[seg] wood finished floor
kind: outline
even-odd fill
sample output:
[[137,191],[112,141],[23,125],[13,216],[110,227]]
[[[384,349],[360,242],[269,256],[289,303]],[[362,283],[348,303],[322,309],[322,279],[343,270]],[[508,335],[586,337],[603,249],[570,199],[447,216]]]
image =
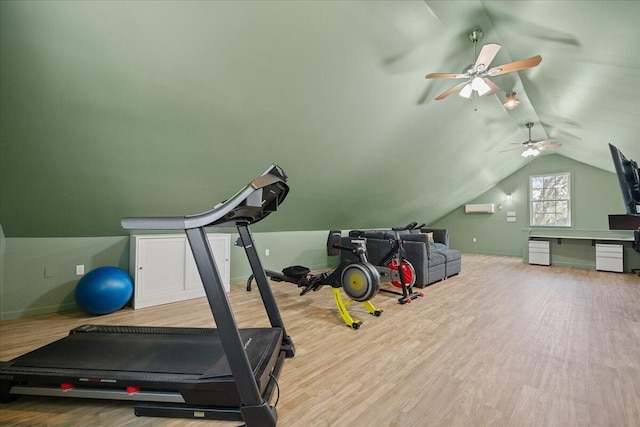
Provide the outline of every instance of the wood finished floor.
[[[640,278],[631,274],[618,274],[566,268],[523,265],[520,258],[464,254],[462,274],[424,289],[426,297],[401,307],[390,294],[379,294],[372,302],[385,313],[378,318],[369,315],[360,303],[349,306],[351,313],[365,322],[359,331],[346,328],[336,310],[329,288],[301,297],[293,285],[274,282],[273,287],[286,326],[296,345],[297,355],[286,361],[280,378],[279,425],[288,426],[640,426]],[[204,298],[139,310],[128,309],[96,318],[76,311],[0,322],[0,360],[7,360],[66,335],[69,329],[85,323],[210,327],[213,323]],[[233,426],[240,423],[178,420],[134,417],[131,402],[81,400],[22,396],[16,401],[0,407],[0,425],[9,426]],[[243,284],[235,284],[229,296],[240,327],[267,325],[257,290],[247,294]]]

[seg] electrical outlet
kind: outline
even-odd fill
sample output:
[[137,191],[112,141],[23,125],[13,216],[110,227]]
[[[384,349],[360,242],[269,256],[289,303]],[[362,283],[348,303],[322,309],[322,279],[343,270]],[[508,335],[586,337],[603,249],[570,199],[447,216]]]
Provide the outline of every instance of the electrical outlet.
[[84,275],[85,272],[84,265],[76,265],[76,275],[81,276],[79,275]]
[[267,249],[265,251],[265,256],[269,256],[270,255],[270,251],[271,250]]
[[56,276],[56,271],[55,267],[49,266],[44,268],[44,278],[52,278]]
[[473,237],[472,240],[474,243],[477,242],[477,238],[475,237]]

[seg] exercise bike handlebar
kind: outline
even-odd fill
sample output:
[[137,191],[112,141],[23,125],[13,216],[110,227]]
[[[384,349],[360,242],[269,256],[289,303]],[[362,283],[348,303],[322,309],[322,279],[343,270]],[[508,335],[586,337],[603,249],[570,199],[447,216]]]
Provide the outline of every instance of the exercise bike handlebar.
[[418,224],[416,223],[418,222],[412,222],[403,227],[393,227],[392,230],[395,231],[403,231],[408,230],[415,229]]
[[358,252],[363,250],[363,248],[361,246],[351,247],[335,244],[332,246],[337,249],[342,250],[353,252],[354,254]]

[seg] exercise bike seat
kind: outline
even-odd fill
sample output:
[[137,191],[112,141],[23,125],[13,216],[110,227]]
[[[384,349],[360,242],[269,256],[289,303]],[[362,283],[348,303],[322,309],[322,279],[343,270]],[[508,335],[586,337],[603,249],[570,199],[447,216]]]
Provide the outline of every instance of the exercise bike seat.
[[297,265],[293,266],[287,267],[282,270],[283,274],[296,280],[300,279],[307,276],[310,272],[309,268]]

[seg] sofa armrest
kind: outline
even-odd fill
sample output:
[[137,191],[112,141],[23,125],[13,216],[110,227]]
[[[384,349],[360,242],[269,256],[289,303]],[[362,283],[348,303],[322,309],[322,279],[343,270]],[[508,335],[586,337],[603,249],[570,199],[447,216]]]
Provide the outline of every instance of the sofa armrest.
[[416,283],[423,284],[427,283],[429,276],[429,268],[428,245],[418,241],[407,241],[404,245],[406,258],[412,265],[416,274]]
[[[400,237],[406,242],[419,242],[424,244],[426,252],[427,259],[431,259],[431,247],[428,241],[428,236],[425,234],[405,234]],[[405,252],[407,249],[407,244],[405,244]]]
[[439,243],[445,244],[449,249],[449,238],[448,229],[423,228],[421,230],[422,233],[433,233],[434,242]]

